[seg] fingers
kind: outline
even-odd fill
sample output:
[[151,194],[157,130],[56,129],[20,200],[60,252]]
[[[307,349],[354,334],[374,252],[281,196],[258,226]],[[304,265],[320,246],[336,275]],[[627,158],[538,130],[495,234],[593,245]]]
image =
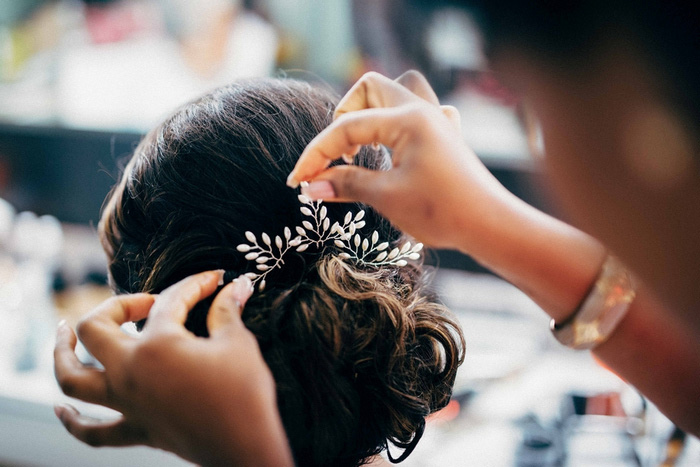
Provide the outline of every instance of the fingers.
[[[335,160],[343,156],[356,154],[359,146],[374,143],[380,143],[393,148],[397,137],[400,133],[402,122],[400,118],[390,118],[402,115],[411,104],[427,103],[437,108],[440,104],[437,97],[425,78],[417,71],[408,71],[394,81],[376,72],[366,73],[339,102],[335,112],[336,122],[330,126],[309,144],[286,181],[290,187],[296,188],[301,181],[311,180],[324,170]],[[357,120],[362,120],[365,125],[357,125]],[[452,111],[446,111],[448,118],[452,116]]]
[[183,326],[188,313],[198,302],[212,294],[223,281],[224,271],[210,271],[190,276],[173,285],[158,295],[149,314],[149,319],[144,328],[144,333],[165,332],[175,332],[189,335]]
[[58,328],[54,353],[54,370],[56,379],[61,389],[66,395],[86,401],[104,405],[108,405],[105,375],[102,371],[94,368],[86,367],[77,357],[74,350],[77,343],[77,339],[71,328],[62,323]]
[[302,193],[313,200],[339,201],[338,202],[360,201],[380,209],[383,191],[386,186],[386,181],[391,175],[385,171],[375,171],[355,166],[337,166],[326,171],[307,186],[301,188]]
[[81,441],[91,446],[127,446],[139,444],[147,444],[148,439],[144,431],[139,429],[121,417],[114,420],[101,420],[81,415],[78,410],[68,404],[54,407],[55,413],[68,432]]
[[147,317],[155,299],[155,295],[140,293],[142,294],[122,295],[113,297],[103,302],[81,320],[81,323],[87,322],[98,323],[111,331],[118,330],[121,325],[127,322],[140,320]]
[[216,338],[219,335],[226,334],[238,329],[243,324],[240,318],[244,306],[253,291],[253,286],[249,278],[243,275],[238,278],[223,288],[218,294],[211,305],[207,318],[207,327],[212,338]]
[[422,74],[415,70],[409,70],[398,77],[395,81],[399,84],[406,88],[414,94],[434,105],[439,106],[440,104],[437,96],[425,77]]
[[123,323],[142,319],[148,316],[155,299],[154,295],[146,294],[135,294],[114,297],[105,301],[79,322],[77,328],[78,336],[88,351],[106,367],[110,367],[113,360],[118,360],[122,357],[124,343],[132,339],[123,332],[120,327]]
[[314,179],[334,161],[343,154],[347,154],[355,145],[364,145],[376,142],[398,150],[399,140],[419,131],[418,127],[424,118],[429,118],[428,113],[424,106],[406,106],[381,109],[370,109],[360,110],[343,116],[321,132],[309,144],[300,157],[294,169],[290,174],[287,182],[289,186],[295,188],[301,181]]
[[432,104],[440,107],[442,112],[453,124],[457,129],[461,130],[461,118],[458,110],[454,106],[448,105],[441,105],[437,96],[427,80],[422,74],[414,70],[409,70],[397,78],[396,82],[407,88],[414,94]]
[[[346,94],[337,105],[334,117],[336,119],[347,113],[365,109],[376,108],[394,107],[403,104],[415,101],[416,97],[408,88],[376,72],[368,72],[360,78]],[[412,79],[410,78],[403,78],[406,80]]]

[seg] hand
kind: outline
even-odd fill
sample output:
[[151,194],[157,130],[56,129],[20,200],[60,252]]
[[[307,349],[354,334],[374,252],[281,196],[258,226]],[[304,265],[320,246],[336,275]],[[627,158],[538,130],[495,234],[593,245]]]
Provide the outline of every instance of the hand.
[[[243,305],[252,292],[250,281],[243,277],[223,288],[212,304],[207,319],[210,338],[199,338],[188,332],[183,325],[188,312],[196,303],[213,293],[222,277],[222,272],[206,272],[186,278],[156,296],[148,294],[123,295],[107,300],[78,324],[78,334],[85,347],[104,365],[104,370],[83,365],[75,356],[76,335],[67,325],[59,326],[54,356],[56,378],[65,394],[88,402],[103,405],[122,412],[117,420],[97,420],[83,416],[72,406],[56,406],[56,415],[73,436],[93,446],[121,446],[143,444],[174,452],[184,458],[205,465],[292,465],[291,455],[277,410],[274,380],[263,359],[255,337],[246,329],[240,317]],[[129,336],[120,329],[120,324],[148,317],[143,333],[138,337]]]
[[[303,191],[308,197],[330,201],[360,201],[371,205],[402,229],[424,242],[435,246],[470,249],[469,229],[475,238],[479,231],[477,224],[488,214],[488,207],[496,198],[509,195],[506,191],[465,144],[461,132],[458,112],[452,107],[439,105],[438,99],[423,76],[416,72],[409,72],[394,81],[376,73],[366,73],[341,100],[335,112],[335,121],[308,145],[289,177],[288,184],[293,187],[301,181],[312,181]],[[357,154],[361,145],[382,143],[393,150],[393,168],[388,171],[373,171],[350,165],[342,165],[327,169],[332,161]]]

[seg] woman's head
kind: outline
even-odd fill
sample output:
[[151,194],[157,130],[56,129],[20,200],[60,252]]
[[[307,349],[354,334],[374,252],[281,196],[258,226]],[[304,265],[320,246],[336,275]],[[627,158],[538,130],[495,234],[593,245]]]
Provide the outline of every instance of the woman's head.
[[[283,256],[284,264],[268,273],[264,290],[252,295],[242,319],[258,340],[262,353],[276,380],[279,409],[296,458],[301,465],[354,465],[383,449],[387,439],[398,445],[408,443],[422,428],[425,416],[447,404],[463,350],[461,334],[450,314],[423,289],[423,270],[414,264],[379,266],[342,258],[342,249],[330,240],[301,252],[291,251]],[[308,219],[301,211],[297,192],[285,186],[286,178],[306,144],[331,121],[336,97],[307,84],[289,80],[255,80],[226,86],[182,108],[143,139],[106,205],[99,230],[109,259],[110,279],[117,292],[157,292],[188,275],[205,270],[224,269],[235,274],[258,272],[256,261],[247,259],[237,246],[250,243],[245,232],[284,238],[285,226],[292,230]],[[342,224],[346,213],[365,209],[366,238],[376,231],[380,242],[389,242],[392,247],[403,244],[402,234],[369,208],[357,205],[326,203],[327,217]],[[195,334],[206,336],[206,302],[192,310],[185,325]],[[387,163],[385,153],[362,148],[356,162],[377,170]]]
[[700,12],[697,3],[674,0],[665,1],[599,0],[513,2],[454,1],[461,4],[478,4],[477,12],[489,50],[493,69],[501,73],[501,77],[524,94],[541,125],[548,179],[569,220],[601,241],[620,258],[673,309],[682,310],[688,319],[697,322],[696,312],[700,297],[696,273],[700,255],[700,243],[694,233],[700,229],[700,192],[698,181],[700,174],[700,70],[698,55]]

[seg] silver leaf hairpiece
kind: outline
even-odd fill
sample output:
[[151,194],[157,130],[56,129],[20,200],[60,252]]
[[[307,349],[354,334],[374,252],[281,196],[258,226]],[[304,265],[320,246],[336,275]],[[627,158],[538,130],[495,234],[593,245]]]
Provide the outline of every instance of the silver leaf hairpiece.
[[330,241],[343,252],[339,253],[340,258],[378,267],[389,265],[404,267],[408,260],[418,260],[424,244],[407,242],[400,247],[390,249],[387,241],[380,242],[378,231],[373,231],[370,237],[363,237],[357,232],[365,226],[365,210],[360,210],[355,214],[347,212],[342,223],[332,222],[327,216],[327,209],[320,200],[314,201],[303,195],[298,195],[301,213],[310,219],[302,221],[302,225],[294,228],[296,236],[292,237],[292,230],[285,225],[282,236],[277,235],[273,238],[265,232],[260,234],[260,240],[250,231],[245,232],[246,239],[251,243],[238,244],[237,251],[245,253],[245,258],[250,261],[255,261],[257,272],[250,272],[245,274],[260,291],[265,290],[267,273],[285,264],[283,258],[289,250],[294,249],[298,252],[303,252],[312,245],[318,247]]

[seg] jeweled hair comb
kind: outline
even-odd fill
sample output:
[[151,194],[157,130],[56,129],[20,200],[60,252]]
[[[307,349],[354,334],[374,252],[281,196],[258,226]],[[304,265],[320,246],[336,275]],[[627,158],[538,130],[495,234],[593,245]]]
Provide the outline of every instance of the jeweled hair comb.
[[238,244],[237,251],[245,253],[245,258],[250,261],[255,261],[257,272],[249,272],[245,274],[261,292],[266,287],[266,276],[274,269],[281,268],[284,263],[283,257],[293,248],[296,252],[303,252],[313,245],[318,248],[331,241],[341,251],[338,256],[343,259],[377,267],[390,265],[402,267],[410,260],[418,260],[423,247],[422,243],[405,242],[400,248],[389,249],[389,242],[379,240],[379,233],[375,231],[368,237],[362,236],[357,232],[365,226],[365,211],[361,210],[356,213],[347,212],[342,223],[336,221],[332,224],[322,200],[314,201],[303,195],[298,195],[301,213],[310,219],[302,221],[302,225],[294,227],[295,234],[292,238],[292,228],[285,226],[282,235],[271,236],[264,232],[260,234],[260,243],[254,233],[246,230],[245,235],[249,243]]

